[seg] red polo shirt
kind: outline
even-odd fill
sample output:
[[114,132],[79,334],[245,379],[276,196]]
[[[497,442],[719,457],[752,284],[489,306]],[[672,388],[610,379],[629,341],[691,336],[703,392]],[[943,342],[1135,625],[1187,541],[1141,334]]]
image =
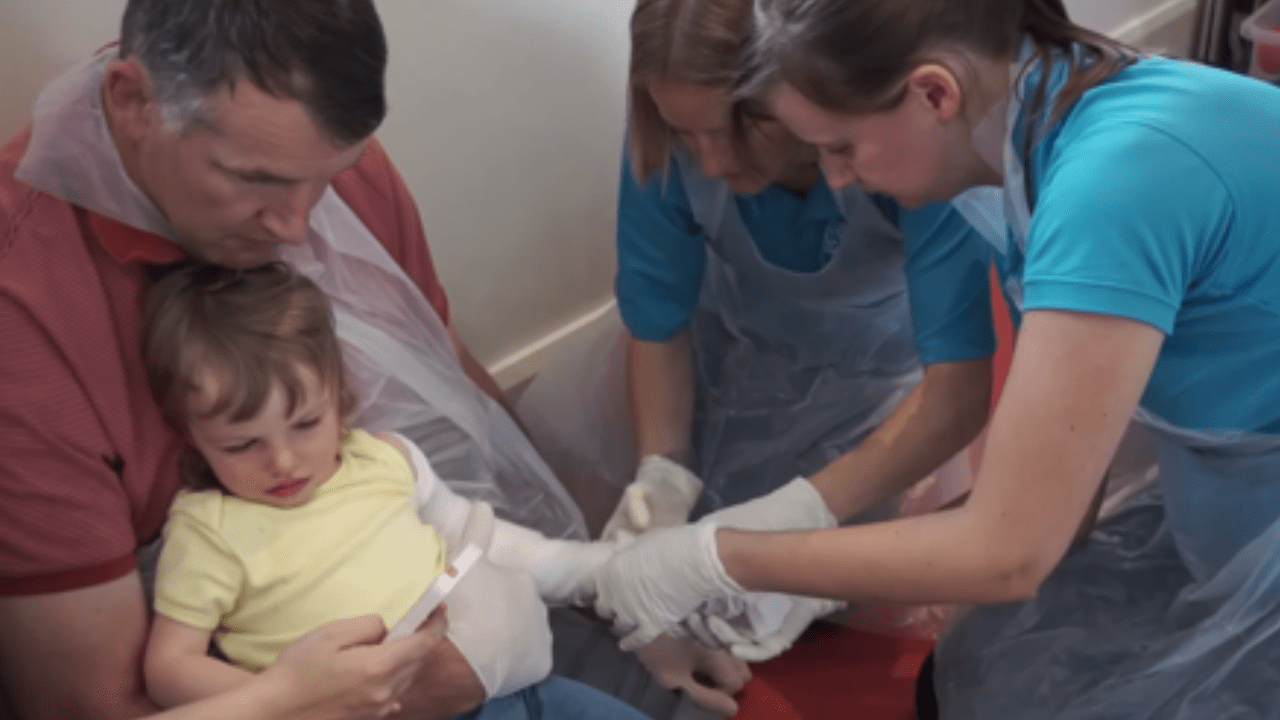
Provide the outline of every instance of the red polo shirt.
[[[119,577],[134,569],[134,549],[159,533],[178,487],[176,459],[180,444],[151,397],[141,357],[141,301],[147,282],[145,263],[170,263],[183,256],[179,249],[164,239],[84,211],[17,181],[13,175],[30,139],[28,129],[0,150],[0,595],[36,594],[90,586]],[[448,302],[437,279],[414,201],[381,147],[373,140],[357,165],[334,178],[334,188],[412,278],[447,324]]]

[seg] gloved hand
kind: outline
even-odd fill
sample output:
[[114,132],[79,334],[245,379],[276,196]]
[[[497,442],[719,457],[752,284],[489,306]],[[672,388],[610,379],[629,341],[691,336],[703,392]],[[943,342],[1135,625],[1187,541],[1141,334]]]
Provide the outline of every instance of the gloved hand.
[[[737,715],[738,705],[732,696],[741,690],[752,675],[745,662],[721,650],[714,650],[689,638],[679,638],[669,635],[660,635],[648,644],[637,649],[636,654],[653,676],[667,689],[682,689],[699,706],[708,711],[727,718]],[[695,671],[711,679],[713,685],[705,685],[694,678]]]
[[[729,648],[733,654],[745,660],[756,662],[768,659],[786,650],[814,619],[825,616],[845,606],[843,601],[770,593],[748,593],[732,600],[708,603],[686,622],[687,629],[709,645]],[[789,483],[762,497],[717,511],[703,518],[729,528],[758,531],[779,531],[835,528],[837,522],[818,492],[806,478],[798,477]]]
[[723,508],[706,516],[705,520],[711,520],[721,527],[757,531],[777,531],[823,529],[836,527],[837,521],[813,485],[805,477],[798,477],[764,496],[735,505]]
[[708,604],[686,620],[685,627],[704,644],[713,647],[725,647],[735,656],[749,662],[761,662],[772,658],[789,649],[796,639],[813,621],[843,608],[847,604],[842,601],[775,593],[748,593],[738,602]]
[[668,458],[658,455],[647,455],[641,460],[634,480],[625,489],[618,505],[604,527],[600,538],[607,541],[616,539],[620,531],[634,536],[655,528],[684,524],[703,488],[703,483],[689,470]]
[[650,642],[662,633],[684,635],[679,624],[705,601],[731,598],[745,593],[743,588],[727,574],[719,557],[716,537],[717,527],[714,522],[701,521],[695,524],[659,529],[646,533],[623,547],[594,574],[597,591],[595,606],[598,614],[612,620],[615,633],[623,636],[620,645],[623,650],[633,650]]
[[[448,597],[448,636],[466,659],[484,686],[487,698],[499,697],[541,680],[549,674],[552,664],[552,640],[546,607],[538,596],[534,582],[527,573],[493,564],[486,555],[481,557],[458,583]],[[472,504],[457,550],[469,543],[487,551],[493,536],[495,523],[492,509],[487,503],[478,502]]]

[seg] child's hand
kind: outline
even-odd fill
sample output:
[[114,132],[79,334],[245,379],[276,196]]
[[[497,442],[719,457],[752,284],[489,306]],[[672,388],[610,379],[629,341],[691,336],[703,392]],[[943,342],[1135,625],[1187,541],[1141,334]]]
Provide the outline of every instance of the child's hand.
[[284,649],[275,662],[263,672],[263,679],[276,685],[282,697],[282,717],[311,720],[359,720],[383,718],[400,710],[399,698],[412,683],[423,660],[443,640],[446,624],[445,613],[440,609],[429,617],[416,633],[397,641],[379,645],[387,631],[380,618],[374,615],[331,622],[308,633]]

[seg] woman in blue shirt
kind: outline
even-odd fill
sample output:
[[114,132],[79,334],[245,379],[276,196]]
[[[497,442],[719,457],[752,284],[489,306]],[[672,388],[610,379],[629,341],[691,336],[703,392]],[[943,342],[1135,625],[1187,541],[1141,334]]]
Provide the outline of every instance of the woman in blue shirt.
[[[973,439],[987,418],[993,339],[986,279],[989,250],[959,213],[946,203],[911,211],[850,186],[834,193],[821,175],[816,153],[759,108],[745,108],[730,97],[740,71],[751,11],[750,0],[639,0],[632,21],[629,142],[623,164],[619,202],[617,299],[628,331],[627,376],[641,462],[634,487],[661,516],[664,491],[679,509],[649,526],[683,521],[695,497],[694,516],[770,493],[796,479],[790,492],[825,497],[846,516],[861,514],[934,470]],[[608,529],[640,530],[623,501]],[[916,279],[908,294],[907,268]]]
[[[602,603],[637,640],[711,596],[735,596],[743,587],[854,599],[978,602],[1032,601],[983,608],[967,616],[938,646],[938,689],[945,717],[1274,717],[1280,708],[1273,675],[1280,653],[1280,581],[1273,572],[1280,544],[1280,224],[1275,162],[1280,155],[1280,90],[1248,78],[1163,58],[1145,58],[1069,22],[1060,0],[758,0],[755,88],[794,133],[817,146],[833,187],[855,182],[911,205],[945,199],[977,186],[1003,186],[1007,235],[995,243],[1007,294],[1023,314],[1011,370],[991,424],[971,498],[962,508],[927,516],[811,534],[765,535],[702,527],[643,537],[601,577]],[[1158,446],[1163,502],[1133,508],[1063,561],[1071,538],[1131,417],[1150,428]],[[632,572],[647,563],[685,581],[655,586]]]

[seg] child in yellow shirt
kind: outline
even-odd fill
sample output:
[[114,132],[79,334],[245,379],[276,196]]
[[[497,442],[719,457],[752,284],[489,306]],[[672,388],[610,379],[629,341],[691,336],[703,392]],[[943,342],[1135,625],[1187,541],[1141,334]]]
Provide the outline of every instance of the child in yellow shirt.
[[[441,518],[459,518],[470,504],[445,489],[416,447],[396,435],[378,436],[343,426],[354,400],[344,381],[341,352],[327,298],[312,282],[283,264],[238,271],[191,264],[160,279],[147,295],[143,352],[154,396],[171,422],[190,444],[179,465],[188,489],[174,502],[157,570],[155,616],[143,664],[149,692],[162,705],[179,704],[235,687],[272,662],[282,648],[316,626],[341,618],[377,612],[389,628],[400,619],[445,567],[445,544],[440,532],[420,519],[425,498]],[[534,574],[539,593],[569,601],[592,589],[590,571],[613,551],[607,544],[549,541],[532,532],[503,522],[492,551]],[[534,687],[542,694],[531,706],[550,704],[603,717],[644,717],[599,692],[556,677]],[[469,657],[491,698],[541,679],[549,669],[549,635],[543,614],[540,628],[513,628],[547,647],[547,663],[487,682],[496,675]],[[499,636],[512,629],[495,616],[491,630]],[[211,638],[230,663],[207,654]]]

